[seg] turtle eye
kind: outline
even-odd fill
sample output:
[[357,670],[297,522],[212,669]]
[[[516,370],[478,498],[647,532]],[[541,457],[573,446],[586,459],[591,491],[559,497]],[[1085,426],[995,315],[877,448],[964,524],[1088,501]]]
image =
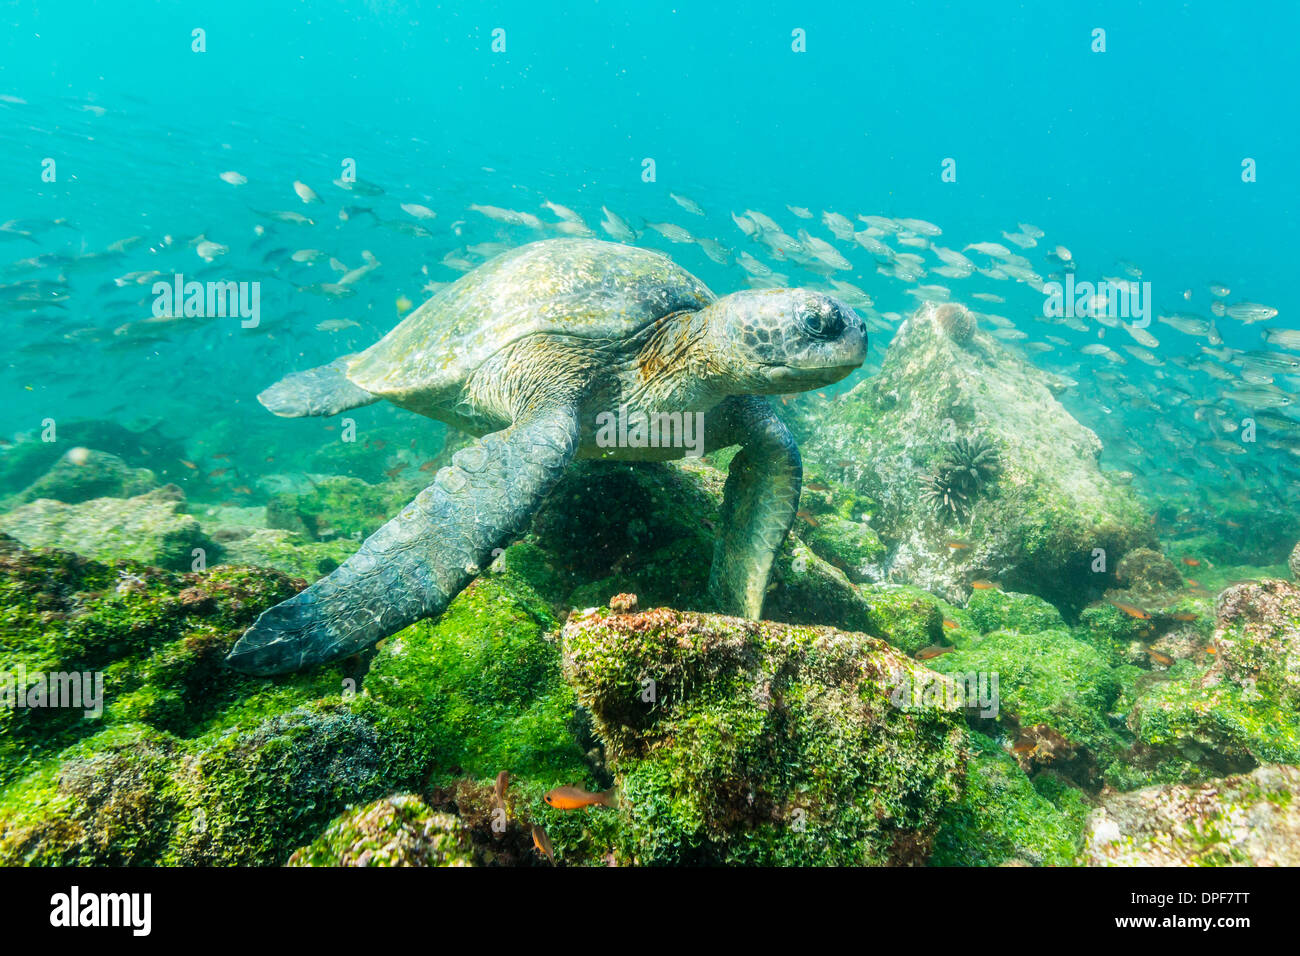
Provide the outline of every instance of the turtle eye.
[[798,307],[797,317],[801,327],[807,334],[817,338],[827,338],[839,334],[843,328],[843,317],[834,305],[827,303],[815,303]]

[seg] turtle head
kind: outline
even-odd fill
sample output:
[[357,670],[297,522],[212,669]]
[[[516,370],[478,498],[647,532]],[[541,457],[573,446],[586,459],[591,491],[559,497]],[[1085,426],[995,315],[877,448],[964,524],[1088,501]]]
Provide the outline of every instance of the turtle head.
[[861,319],[851,308],[823,293],[801,289],[744,290],[724,297],[708,307],[709,333],[727,376],[736,383],[735,393],[764,394],[784,394],[818,388],[841,380],[863,364],[867,349],[867,334]]

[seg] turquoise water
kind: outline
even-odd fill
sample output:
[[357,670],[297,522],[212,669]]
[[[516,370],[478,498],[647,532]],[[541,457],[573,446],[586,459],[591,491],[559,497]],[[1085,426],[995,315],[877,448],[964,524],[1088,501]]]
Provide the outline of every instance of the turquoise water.
[[[1169,479],[1258,493],[1262,502],[1293,501],[1297,462],[1288,402],[1300,378],[1273,373],[1265,405],[1220,397],[1241,375],[1228,352],[1229,382],[1174,364],[1181,355],[1200,359],[1203,340],[1152,321],[1158,367],[1127,356],[1123,365],[1078,352],[1100,329],[1078,332],[1036,322],[1044,297],[1024,282],[975,276],[904,281],[879,275],[871,253],[828,232],[821,215],[917,217],[943,229],[934,244],[957,250],[1033,223],[1046,235],[1023,254],[1042,278],[1060,266],[1044,254],[1064,244],[1082,280],[1116,276],[1131,262],[1151,285],[1156,310],[1211,316],[1211,280],[1231,287],[1225,302],[1263,302],[1279,313],[1261,324],[1213,319],[1226,347],[1300,355],[1260,340],[1261,329],[1295,327],[1294,269],[1300,188],[1289,165],[1300,146],[1288,69],[1300,14],[1293,4],[1111,4],[891,3],[862,8],[751,2],[741,15],[694,3],[548,4],[238,3],[18,3],[0,7],[0,218],[21,223],[0,233],[0,274],[7,300],[0,434],[10,439],[35,433],[46,419],[104,418],[185,438],[221,427],[238,455],[319,442],[318,423],[275,421],[252,399],[280,376],[365,347],[400,319],[399,299],[415,304],[491,252],[480,243],[512,245],[555,234],[543,199],[572,208],[599,237],[602,205],[631,222],[640,243],[664,250],[722,294],[750,280],[733,256],[746,251],[797,284],[853,283],[875,303],[869,375],[918,284],[941,283],[961,302],[982,291],[1008,301],[977,306],[1010,319],[1033,343],[1055,334],[1068,342],[1029,358],[1078,382],[1062,401],[1106,441],[1108,467],[1133,470],[1147,491],[1168,490]],[[252,330],[227,317],[151,329],[151,287],[124,276],[149,273],[261,284],[261,322]],[[779,260],[743,234],[730,215],[752,208],[833,244],[852,264],[828,275]],[[1197,405],[1222,406],[1233,420],[1261,412],[1276,417],[1249,458],[1220,453]],[[697,244],[671,242],[643,223],[672,222],[726,247],[732,264],[714,263]],[[363,250],[382,263],[337,299],[306,291],[364,263]],[[508,227],[468,208],[473,203],[540,215],[547,228]],[[383,194],[361,195],[334,186],[346,158]],[[313,218],[313,226],[276,222],[264,213],[288,210]],[[207,262],[194,251],[200,237],[227,249]],[[1136,343],[1119,328],[1102,330],[1110,347]],[[293,181],[309,184],[322,202],[300,202]],[[669,193],[696,200],[707,215],[688,213]],[[1244,157],[1257,161],[1257,182],[1241,181]],[[419,220],[400,204],[425,205],[437,218]],[[295,250],[320,250],[320,262],[294,263]],[[943,159],[956,159],[956,182],[941,181]],[[1106,29],[1106,52],[1090,50],[1096,27]],[[396,420],[399,412],[375,407],[356,414]],[[205,30],[206,52],[192,51],[192,29]],[[41,181],[44,159],[56,161],[56,182]],[[805,31],[806,53],[791,50],[794,29]],[[505,30],[505,52],[492,52],[495,29]],[[655,181],[643,181],[644,159],[655,160]],[[218,177],[228,170],[248,179],[236,187]],[[370,208],[340,221],[342,207]]]
[[[1295,679],[1300,629],[1300,324],[1295,51],[1300,5],[1151,2],[657,3],[190,2],[0,0],[0,840],[0,864],[251,865],[473,861],[493,865],[717,864],[1202,864],[1296,861],[1300,731]],[[568,234],[631,243],[664,252],[718,294],[793,285],[833,295],[858,312],[871,340],[863,367],[822,389],[862,355],[857,324],[799,293],[741,296],[718,310],[664,324],[582,395],[582,416],[607,398],[696,408],[689,435],[743,441],[744,451],[664,466],[622,427],[614,460],[549,467],[577,436],[553,389],[476,394],[461,422],[495,428],[527,400],[531,421],[468,446],[442,423],[407,412],[321,371],[271,394],[278,411],[347,410],[336,417],[275,418],[257,399],[273,382],[367,348],[439,291],[511,248]],[[693,375],[644,387],[679,340],[715,384],[739,354],[743,389],[774,379],[807,392],[771,397],[790,434],[749,401],[707,405]],[[1142,293],[1140,315],[1049,315],[1056,282]],[[229,287],[247,314],[170,312],[173,282]],[[568,354],[552,347],[498,352],[547,373]],[[92,707],[54,697],[69,672],[95,689]],[[571,812],[571,786],[621,795]],[[1146,786],[1205,786],[1201,794],[1130,797]],[[978,698],[978,715],[948,711],[948,689]],[[709,299],[683,277],[675,304]]]

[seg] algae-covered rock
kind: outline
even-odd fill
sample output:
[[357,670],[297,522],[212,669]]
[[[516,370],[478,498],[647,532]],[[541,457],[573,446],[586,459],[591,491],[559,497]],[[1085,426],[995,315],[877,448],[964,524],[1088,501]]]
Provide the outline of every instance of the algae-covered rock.
[[0,516],[0,531],[12,536],[30,547],[51,547],[69,550],[100,560],[130,560],[172,569],[190,568],[194,549],[215,550],[195,519],[184,511],[184,494],[175,485],[168,485],[132,498],[95,498],[76,504],[67,504],[49,499],[39,499]]
[[828,481],[822,473],[824,469],[811,464],[806,471],[799,511],[793,531],[811,550],[844,573],[850,581],[856,584],[880,580],[884,574],[880,563],[888,553],[871,521],[877,506],[875,502],[853,492],[838,481]]
[[939,681],[880,640],[827,628],[797,627],[661,609],[633,614],[594,614],[568,622],[563,634],[567,670],[605,748],[607,764],[616,776],[625,826],[619,837],[622,853],[637,863],[755,863],[760,864],[917,863],[925,860],[941,809],[959,796],[963,761],[961,716],[949,698],[923,705],[904,693],[901,708],[890,698],[902,689]]
[[1300,543],[1297,544],[1290,554],[1288,561],[1288,565],[1292,578],[1296,580],[1300,580]]
[[992,740],[979,734],[972,734],[972,748],[961,799],[943,811],[941,826],[935,838],[935,851],[929,862],[933,866],[995,866],[1007,864],[1048,865],[1071,865],[1075,855],[1075,834],[1066,815],[1038,791],[1014,759]]
[[984,633],[996,630],[1009,630],[1033,632],[1065,628],[1065,623],[1059,611],[1049,603],[1034,595],[1009,592],[993,589],[975,590],[966,606],[977,627]]
[[1279,704],[1300,712],[1300,585],[1277,580],[1236,585],[1222,592],[1217,599],[1218,626],[1214,636],[1216,655],[1206,683],[1232,682],[1244,686],[1253,686],[1261,695],[1266,694]]
[[314,541],[303,535],[285,530],[264,528],[254,530],[245,535],[221,541],[223,563],[268,567],[311,582],[335,569],[358,549],[360,542],[347,538],[324,541]]
[[66,452],[53,467],[16,496],[16,502],[26,503],[41,499],[52,499],[64,503],[73,504],[104,497],[126,498],[144,493],[157,485],[155,475],[146,468],[132,468],[116,455],[85,448],[77,447]]
[[455,815],[433,811],[415,794],[399,794],[344,812],[311,844],[294,852],[288,860],[288,866],[409,866],[420,867],[473,866],[471,842],[467,829]]
[[[331,696],[337,704],[344,688],[337,666],[273,681],[248,678],[225,667],[224,658],[238,636],[261,611],[295,593],[289,578],[272,570],[222,567],[201,573],[178,574],[140,565],[107,566],[67,552],[24,549],[8,538],[0,546],[0,673],[98,676],[102,694],[97,714],[84,707],[0,707],[0,863],[107,864],[138,865],[162,862],[276,862],[342,809],[368,780],[388,781],[394,761],[368,779],[340,774],[338,761],[356,759],[367,723],[356,721],[352,738],[333,730],[342,721],[323,710],[294,717],[295,709]],[[351,748],[346,758],[329,753],[330,748]]]
[[213,732],[191,745],[191,755],[172,768],[172,782],[179,804],[169,843],[160,861],[169,865],[255,865],[284,861],[294,849],[309,840],[348,804],[377,798],[393,787],[388,757],[380,734],[370,722],[351,713],[346,703],[321,701],[268,717],[248,730],[241,726]]
[[1300,866],[1300,768],[1292,766],[1263,766],[1249,774],[1229,777],[1194,786],[1169,785],[1110,795],[1089,819],[1085,837],[1083,861],[1091,866]]
[[421,621],[388,639],[373,659],[353,709],[379,727],[389,742],[435,778],[447,781],[466,774],[490,779],[503,769],[517,775],[550,772],[584,773],[583,753],[573,735],[574,695],[561,676],[559,647],[546,634],[555,622],[547,605],[524,583],[510,575],[482,575],[436,620]]
[[939,603],[934,597],[919,589],[901,585],[882,585],[864,587],[863,595],[870,607],[865,631],[888,642],[908,654],[914,654],[925,647],[943,642],[945,636],[943,623],[944,617]]
[[1300,763],[1300,585],[1276,579],[1230,587],[1219,596],[1217,623],[1209,649],[1215,652],[1184,663],[1169,679],[1153,684],[1139,695],[1128,716],[1128,724],[1142,746],[1151,777],[1157,782],[1174,782],[1248,770],[1260,763]]
[[1148,548],[1137,548],[1124,555],[1116,568],[1116,579],[1122,587],[1134,592],[1158,593],[1178,590],[1183,587],[1182,575],[1171,561],[1158,551]]
[[[555,603],[578,609],[605,605],[614,593],[636,593],[642,607],[667,606],[690,610],[710,610],[707,589],[720,504],[726,475],[708,462],[689,460],[667,464],[580,461],[566,474],[532,523],[529,541],[549,557],[550,587],[569,587],[566,595],[547,595]],[[868,605],[844,573],[792,534],[778,554],[763,615],[785,622],[835,625],[852,629],[865,628]]]
[[273,496],[267,504],[267,527],[303,534],[314,540],[356,536],[359,540],[372,534],[413,497],[414,492],[405,485],[372,485],[358,478],[328,477],[312,483],[312,490],[300,493],[282,492]]
[[849,580],[841,570],[821,558],[792,534],[787,540],[774,565],[772,582],[764,608],[764,617],[780,622],[834,626],[850,630],[871,631],[871,608],[867,599]]
[[1072,637],[1068,630],[1060,628],[1034,632],[1005,630],[991,632],[927,663],[938,673],[957,675],[971,673],[997,675],[1000,724],[1016,744],[1016,758],[1026,770],[1052,769],[1083,786],[1097,787],[1099,771],[1115,759],[1122,743],[1108,719],[1120,692],[1120,681],[1103,652]]
[[1051,392],[1048,377],[978,328],[964,343],[947,336],[935,323],[935,306],[928,303],[902,324],[889,347],[881,372],[839,399],[803,444],[805,459],[819,463],[854,492],[880,503],[872,524],[888,552],[880,567],[890,580],[922,587],[951,601],[962,601],[974,579],[996,579],[1009,589],[1038,594],[1059,607],[1075,610],[1111,583],[1115,563],[1130,549],[1155,545],[1147,516],[1129,491],[1111,481],[1097,464],[1102,445],[1094,433],[1072,418]]
[[0,791],[0,865],[135,866],[152,863],[166,846],[169,820],[177,807],[167,779],[179,748],[171,736],[141,725],[115,725],[69,748],[58,762],[50,762],[17,784]]

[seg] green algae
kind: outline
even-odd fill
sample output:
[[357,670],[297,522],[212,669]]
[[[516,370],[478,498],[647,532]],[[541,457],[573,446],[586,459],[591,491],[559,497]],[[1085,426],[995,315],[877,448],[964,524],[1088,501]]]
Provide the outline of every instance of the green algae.
[[582,705],[591,711],[610,766],[617,776],[627,823],[620,852],[640,864],[723,863],[765,864],[917,862],[926,856],[939,809],[957,797],[964,758],[960,715],[944,708],[899,709],[890,702],[890,689],[897,680],[918,679],[921,670],[875,639],[825,630],[686,616],[667,610],[632,616],[594,616],[570,623],[565,632],[566,660]]

